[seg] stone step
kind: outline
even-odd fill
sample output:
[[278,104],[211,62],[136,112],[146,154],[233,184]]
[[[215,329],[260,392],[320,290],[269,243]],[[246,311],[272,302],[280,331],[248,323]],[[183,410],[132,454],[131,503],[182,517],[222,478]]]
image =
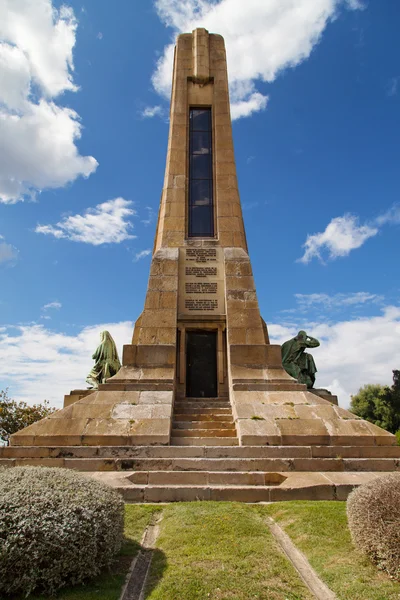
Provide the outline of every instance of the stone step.
[[171,444],[173,447],[182,446],[199,446],[197,447],[211,446],[215,447],[220,446],[238,446],[239,444],[237,437],[233,438],[221,437],[222,438],[212,437],[171,437]]
[[[153,471],[193,471],[270,472],[303,471],[316,472],[320,471],[331,472],[349,471],[356,472],[363,472],[374,471],[378,472],[400,471],[400,462],[396,459],[342,459],[300,458],[296,459],[290,458],[139,458],[35,458],[1,459],[0,466],[6,466],[39,465],[70,468],[85,471],[112,471],[116,470]],[[199,445],[219,438],[203,438],[183,437],[177,439],[179,443],[191,440]],[[231,438],[232,442],[237,443],[237,438]]]
[[[379,472],[400,471],[400,460],[391,458],[382,459],[336,458],[199,458],[135,458],[16,458],[0,459],[0,466],[8,467],[29,465],[38,466],[62,467],[85,471],[162,471],[166,472],[183,471],[199,471],[262,472],[363,472]],[[180,437],[176,439],[178,444],[209,445],[214,441],[221,442],[237,444],[237,438],[212,438]]]
[[227,414],[223,415],[210,413],[202,414],[197,412],[192,414],[178,413],[174,413],[174,418],[176,422],[188,421],[189,422],[193,421],[194,422],[228,422],[233,423],[232,414]]
[[303,500],[346,500],[349,494],[354,488],[379,476],[377,472],[363,473],[350,472],[345,474],[341,473],[334,474],[320,472],[322,473],[288,473],[286,478],[281,484],[277,483],[270,485],[246,485],[196,484],[186,485],[134,484],[126,477],[116,480],[112,473],[92,473],[91,475],[97,479],[106,481],[121,493],[126,502],[135,502],[146,503],[203,500],[249,502],[265,502]]
[[177,409],[175,406],[174,411],[175,414],[196,415],[205,415],[203,416],[210,415],[223,416],[225,415],[232,416],[232,408],[203,408],[199,407],[187,408],[186,407],[182,408],[178,407]]
[[253,472],[193,471],[136,471],[127,477],[133,484],[144,485],[236,485],[255,486],[276,485],[280,485],[287,477],[280,473],[266,472]]
[[170,446],[63,446],[56,447],[40,446],[0,446],[0,459],[13,458],[143,458],[188,458],[192,457],[207,458],[336,458],[360,458],[369,459],[400,458],[400,446],[244,446],[232,447],[230,440],[226,439],[224,445],[215,444],[210,447],[198,448],[189,448]]
[[205,429],[231,430],[236,432],[235,425],[231,418],[231,421],[221,422],[219,421],[217,422],[213,420],[211,421],[203,420],[205,421],[197,421],[193,420],[187,421],[174,420],[172,426],[173,429],[183,429],[187,430],[200,429],[204,430]]
[[174,402],[174,411],[179,411],[183,409],[189,409],[193,410],[204,409],[211,409],[215,410],[224,409],[233,410],[229,402],[216,402],[214,403],[200,402],[193,403],[186,402],[184,403],[180,403]]
[[228,397],[226,396],[220,395],[222,396],[214,397],[187,397],[187,396],[182,400],[185,401],[189,401],[193,402],[202,401],[208,401],[212,402],[214,401],[218,401],[222,399],[228,399]]
[[201,428],[190,430],[192,429],[177,429],[173,428],[171,432],[171,436],[174,437],[186,436],[193,437],[236,437],[236,429],[226,430],[222,428]]

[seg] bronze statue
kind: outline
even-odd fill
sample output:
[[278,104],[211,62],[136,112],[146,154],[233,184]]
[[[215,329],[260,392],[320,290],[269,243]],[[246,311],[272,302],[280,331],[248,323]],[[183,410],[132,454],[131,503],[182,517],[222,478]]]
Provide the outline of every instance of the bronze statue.
[[88,375],[86,381],[90,386],[90,388],[97,389],[100,383],[104,383],[109,377],[111,377],[117,373],[121,367],[115,343],[112,337],[108,331],[103,331],[100,335],[101,342],[92,356],[92,358],[96,361],[94,366]]
[[296,337],[284,343],[281,348],[282,354],[282,364],[287,373],[296,379],[300,383],[306,384],[308,388],[313,388],[315,381],[315,374],[317,370],[313,357],[309,354],[305,352],[305,348],[313,348],[317,347],[321,344],[317,339],[307,336],[306,331],[299,331]]

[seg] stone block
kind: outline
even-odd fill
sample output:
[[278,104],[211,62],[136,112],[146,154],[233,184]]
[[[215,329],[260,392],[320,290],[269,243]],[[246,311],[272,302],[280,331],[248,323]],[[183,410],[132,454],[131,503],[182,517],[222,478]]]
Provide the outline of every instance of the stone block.
[[148,483],[149,476],[149,472],[143,472],[137,471],[139,472],[135,472],[130,475],[129,476],[129,480],[133,483],[137,485],[147,485]]
[[[178,285],[177,281],[177,277],[171,276],[166,276],[158,276],[150,277],[149,282],[149,290],[165,292],[172,291],[177,291],[177,287]],[[171,238],[174,238],[174,242],[178,245],[181,236],[171,236]],[[176,237],[179,239],[175,239]]]
[[237,329],[230,327],[228,329],[228,343],[234,345],[240,344],[241,345],[245,345],[246,343],[246,330],[242,328],[237,328]]
[[206,487],[164,487],[150,486],[144,489],[144,502],[168,502],[181,501],[179,502],[202,500],[210,500],[210,489]]
[[366,424],[371,433],[375,436],[375,441],[376,445],[386,445],[393,446],[397,445],[397,440],[396,436],[381,428],[369,422],[365,421]]
[[324,420],[338,420],[336,412],[332,406],[318,405],[310,406],[297,404],[295,408],[295,412],[297,417],[301,419],[311,419],[315,418]]
[[260,366],[261,367],[265,365],[265,345],[254,345],[250,346],[244,345],[231,345],[229,349],[230,351],[230,358],[231,364],[238,365],[251,365],[254,367]]
[[144,419],[131,424],[128,422],[130,435],[133,437],[143,436],[152,437],[150,436],[159,437],[166,437],[168,443],[170,435],[170,428],[171,424],[169,419],[165,418],[152,418],[150,419]]
[[174,309],[156,309],[145,311],[142,318],[142,327],[176,327],[176,308]]
[[219,238],[220,246],[223,247],[229,247],[233,246],[233,233],[228,231],[221,231],[223,232],[219,232]]
[[135,391],[103,391],[101,390],[95,393],[95,398],[89,402],[101,405],[102,404],[109,404],[113,405],[118,404],[137,404],[139,401],[139,392]]
[[131,365],[135,364],[136,358],[136,345],[128,344],[130,345],[124,345],[123,347],[122,364],[125,365]]
[[173,391],[141,391],[140,394],[139,404],[148,404],[152,405],[155,404],[159,404],[172,405],[173,399]]
[[246,290],[246,291],[255,289],[254,286],[254,281],[252,276],[226,276],[226,289],[229,290]]
[[[97,404],[93,403],[91,404],[75,404],[71,406],[71,410],[69,418],[76,419],[83,419],[102,418],[106,419],[110,417],[112,408],[112,404]],[[62,415],[61,414],[60,418],[65,420],[66,416]]]
[[248,502],[270,502],[270,488],[268,487],[237,488],[233,487],[217,487],[215,488],[211,488],[211,494],[210,499],[216,501],[225,501]]
[[275,422],[278,429],[281,435],[282,445],[322,445],[330,443],[329,434],[322,420],[318,419],[277,419]]
[[[131,426],[129,419],[116,418],[111,418],[107,419],[93,419],[87,422],[86,426],[82,431],[82,435],[87,438],[89,436],[100,438],[103,436],[128,436]],[[105,445],[100,442],[100,445]]]
[[274,391],[270,392],[266,391],[268,392],[263,392],[263,401],[267,404],[299,405],[307,403],[306,398],[304,392],[288,391]]
[[200,486],[208,484],[208,473],[205,471],[201,472],[179,471],[149,471],[149,485],[165,485],[169,486],[188,485]]
[[137,347],[136,366],[160,366],[174,365],[176,352],[174,345],[140,345]]
[[146,295],[145,305],[145,309],[158,309],[160,306],[160,301],[161,293],[157,291],[148,291]]
[[237,434],[241,445],[279,445],[281,441],[280,433],[273,420],[265,420],[261,421],[248,419],[238,419],[236,422]]
[[255,417],[263,419],[288,418],[294,418],[296,417],[293,406],[279,405],[266,405],[255,402],[247,404],[242,403],[235,405],[234,409],[236,413],[237,418],[250,418]]
[[[247,329],[252,328],[257,328],[257,327],[261,330],[261,320],[260,315],[258,309],[230,309],[228,304],[228,314],[227,318],[228,324],[228,328],[243,328]],[[264,342],[263,335],[261,342]]]
[[177,292],[164,292],[160,294],[160,308],[165,309],[174,309],[176,312],[177,302]]
[[273,345],[269,344],[271,345],[266,345],[266,364],[270,367],[282,367],[281,349],[281,345]]
[[295,487],[291,487],[287,484],[285,487],[279,486],[271,488],[270,495],[270,502],[284,501],[307,500],[321,501],[322,500],[336,500],[334,486],[325,482],[325,484],[315,485],[304,485],[304,487],[297,486]]
[[[359,420],[346,420],[337,418],[335,419],[324,419],[325,425],[331,437],[331,444],[338,445],[366,446],[375,444],[375,438],[371,433],[365,421]],[[329,407],[317,407],[325,409]]]
[[261,327],[256,327],[258,328],[250,328],[246,330],[246,344],[252,345],[253,344],[260,345],[258,344],[262,344],[265,342],[264,333]]

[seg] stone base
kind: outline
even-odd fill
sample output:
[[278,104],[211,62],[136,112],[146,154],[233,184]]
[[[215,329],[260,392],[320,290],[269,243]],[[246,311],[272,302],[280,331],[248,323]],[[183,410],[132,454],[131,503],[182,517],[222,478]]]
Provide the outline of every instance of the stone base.
[[63,408],[65,408],[94,392],[96,390],[90,389],[86,389],[84,390],[78,389],[70,391],[70,394],[64,395],[64,401]]
[[222,500],[252,502],[263,502],[289,500],[345,500],[352,489],[386,472],[400,471],[400,446],[257,446],[227,447],[117,446],[63,446],[0,447],[0,467],[10,467],[28,465],[71,468],[103,481],[118,490],[127,502],[160,502],[202,500]]
[[[11,446],[50,446],[55,445],[78,446],[87,445],[92,446],[169,444],[170,438],[173,396],[173,391],[118,391],[100,389],[87,394],[70,405],[11,436]],[[73,395],[80,396],[79,392]]]
[[[320,472],[285,473],[270,473],[267,485],[235,484],[211,483],[213,473],[209,473],[204,482],[190,485],[175,483],[146,483],[135,479],[134,474],[129,472],[125,474],[92,472],[86,474],[113,487],[121,494],[127,503],[152,503],[163,502],[212,501],[260,502],[291,501],[297,500],[340,501],[345,501],[353,489],[378,477],[383,474],[378,472],[359,473],[355,472],[342,473]],[[247,478],[258,474],[249,473]],[[132,477],[137,483],[131,482]]]
[[310,388],[312,389],[308,389],[308,391],[328,401],[332,404],[338,406],[338,398],[337,396],[332,394],[329,390],[321,388]]

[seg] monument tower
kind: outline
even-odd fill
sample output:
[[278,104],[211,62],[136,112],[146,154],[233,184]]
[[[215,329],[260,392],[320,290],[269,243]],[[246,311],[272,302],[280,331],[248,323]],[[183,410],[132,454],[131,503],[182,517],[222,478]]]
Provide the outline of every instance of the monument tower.
[[[267,327],[260,313],[248,251],[237,182],[232,135],[225,47],[223,38],[200,28],[178,37],[175,50],[167,160],[148,285],[143,311],[136,322],[131,343],[124,346],[121,370],[95,391],[74,391],[65,398],[65,408],[14,435],[8,456],[23,456],[22,445],[29,457],[28,447],[124,447],[125,456],[138,455],[138,446],[170,446],[168,457],[186,456],[184,446],[212,447],[218,455],[218,446],[251,446],[243,456],[266,457],[270,451],[277,460],[286,457],[333,457],[343,453],[343,447],[352,447],[347,456],[389,458],[399,455],[394,436],[323,399],[289,376],[282,366],[280,346],[270,344]],[[310,463],[307,468],[311,471],[327,469]],[[235,457],[239,460],[241,449],[232,449]],[[76,449],[71,455],[82,457]]]

